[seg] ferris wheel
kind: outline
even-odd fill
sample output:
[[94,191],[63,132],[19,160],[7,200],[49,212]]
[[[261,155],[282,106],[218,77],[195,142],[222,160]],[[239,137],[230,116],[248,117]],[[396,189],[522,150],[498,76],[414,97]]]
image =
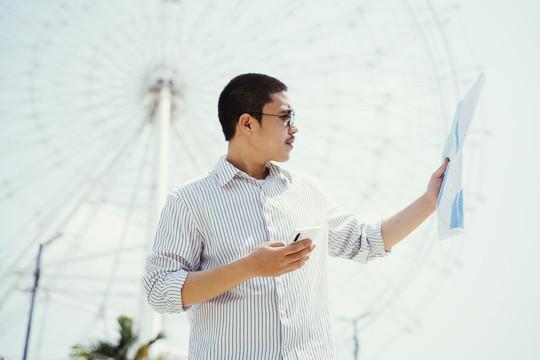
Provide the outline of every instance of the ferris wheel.
[[[46,242],[29,356],[35,359],[65,358],[73,344],[113,334],[116,316],[126,314],[141,322],[144,335],[162,328],[170,339],[164,349],[181,359],[187,348],[188,323],[185,316],[154,316],[146,304],[140,283],[146,257],[152,246],[155,226],[164,197],[172,188],[211,169],[219,155],[227,151],[217,118],[216,101],[223,86],[235,75],[248,72],[268,73],[287,83],[295,106],[300,130],[291,162],[283,166],[312,174],[344,208],[364,216],[387,215],[420,194],[434,168],[461,90],[476,76],[478,68],[456,64],[443,25],[460,11],[451,1],[417,3],[393,0],[356,2],[294,1],[160,1],[156,0],[83,2],[22,0],[0,4],[0,141],[2,145],[0,185],[0,355],[7,359],[18,358],[23,346],[37,246]],[[359,338],[379,337],[382,326],[396,338],[418,323],[420,309],[397,301],[424,267],[435,277],[459,263],[459,247],[435,248],[435,226],[422,226],[397,254],[367,266],[332,260],[330,272],[335,332],[340,334],[337,344],[339,359],[356,358]],[[382,359],[383,349],[376,343],[370,347],[360,346],[364,359]],[[358,197],[350,199],[350,189],[357,189]]]

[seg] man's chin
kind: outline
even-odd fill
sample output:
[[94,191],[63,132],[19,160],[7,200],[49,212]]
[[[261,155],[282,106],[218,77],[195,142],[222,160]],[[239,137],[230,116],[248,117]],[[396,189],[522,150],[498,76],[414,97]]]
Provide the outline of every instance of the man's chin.
[[276,160],[279,162],[285,162],[289,160],[290,159],[290,155],[289,153],[283,156],[282,157],[280,160]]
[[289,160],[290,159],[290,155],[289,152],[278,157],[276,157],[270,160],[277,162],[285,162]]

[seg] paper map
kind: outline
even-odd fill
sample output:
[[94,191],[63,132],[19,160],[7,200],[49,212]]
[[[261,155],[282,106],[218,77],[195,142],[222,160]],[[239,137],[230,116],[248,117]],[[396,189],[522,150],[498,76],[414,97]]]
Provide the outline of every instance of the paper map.
[[481,73],[475,83],[469,90],[465,96],[458,104],[453,123],[443,150],[442,159],[448,157],[450,161],[447,167],[437,202],[437,210],[439,239],[442,240],[464,233],[465,227],[464,223],[463,204],[464,198],[462,184],[462,174],[463,146],[485,79],[485,74]]

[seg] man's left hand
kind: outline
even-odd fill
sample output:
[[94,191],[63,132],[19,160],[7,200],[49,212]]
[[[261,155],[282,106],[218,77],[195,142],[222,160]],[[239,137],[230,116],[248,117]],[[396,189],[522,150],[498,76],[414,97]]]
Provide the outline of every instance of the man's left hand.
[[435,171],[431,177],[426,190],[425,196],[433,205],[433,207],[436,207],[436,204],[442,184],[447,166],[449,162],[449,158],[445,158],[443,164]]

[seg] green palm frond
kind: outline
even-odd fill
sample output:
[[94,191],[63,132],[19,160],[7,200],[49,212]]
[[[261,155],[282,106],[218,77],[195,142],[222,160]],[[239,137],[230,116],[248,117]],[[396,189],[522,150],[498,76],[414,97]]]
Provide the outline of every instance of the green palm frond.
[[145,360],[148,356],[150,346],[159,340],[165,338],[165,334],[161,332],[156,336],[156,337],[145,344],[141,345],[137,351],[136,356],[135,354],[134,360]]
[[[99,341],[85,345],[78,344],[72,347],[70,358],[73,360],[128,360],[128,352],[138,340],[138,332],[134,327],[134,323],[131,317],[124,316],[120,316],[117,320],[119,327],[119,338],[116,344],[106,341]],[[134,360],[149,360],[148,355],[150,346],[159,340],[166,337],[161,331],[157,336],[146,343],[140,346],[137,350]],[[160,356],[157,360],[167,360]]]
[[105,341],[100,341],[88,345],[84,345],[78,344],[72,347],[72,351],[70,357],[75,360],[101,360],[106,359],[115,358],[117,352],[116,350],[116,346],[109,342]]
[[138,339],[138,336],[133,327],[133,322],[132,318],[125,316],[120,316],[117,320],[119,327],[120,338],[119,338],[117,346],[117,351],[115,359],[120,360],[127,360],[127,355],[130,348],[135,344]]

